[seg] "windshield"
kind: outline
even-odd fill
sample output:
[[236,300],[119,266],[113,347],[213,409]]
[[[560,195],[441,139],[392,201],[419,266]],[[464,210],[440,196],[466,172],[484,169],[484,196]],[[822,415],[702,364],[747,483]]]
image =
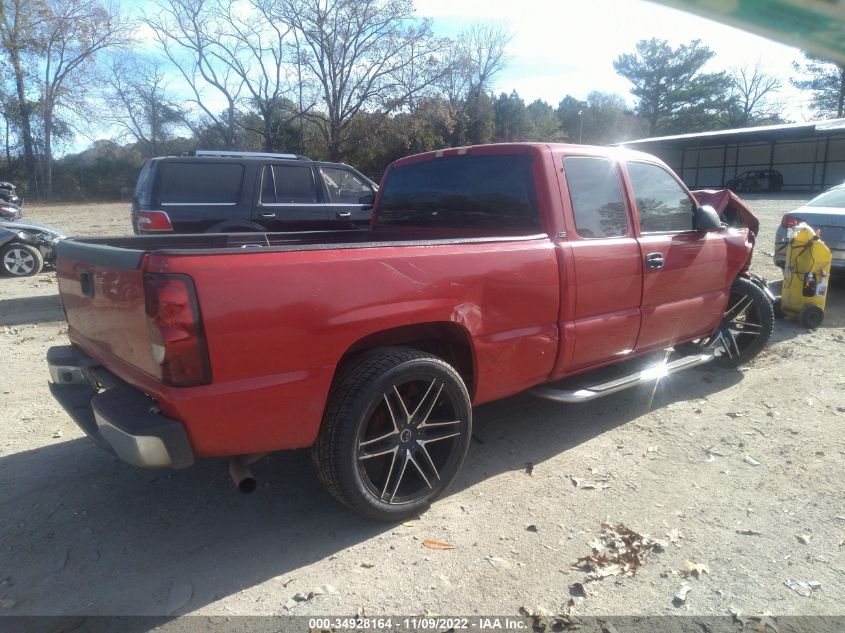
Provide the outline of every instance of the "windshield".
[[837,188],[828,191],[818,196],[805,205],[811,207],[845,207],[845,188]]
[[469,155],[435,159],[393,167],[386,178],[379,203],[377,226],[405,226],[448,227],[536,231],[541,228],[534,195],[530,155]]

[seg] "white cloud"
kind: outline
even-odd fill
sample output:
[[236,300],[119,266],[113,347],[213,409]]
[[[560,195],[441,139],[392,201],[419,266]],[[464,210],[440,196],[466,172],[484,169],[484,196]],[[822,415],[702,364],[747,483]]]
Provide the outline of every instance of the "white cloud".
[[637,41],[653,37],[669,40],[674,46],[699,38],[717,54],[707,69],[716,70],[755,64],[759,60],[766,71],[781,77],[785,86],[780,98],[786,102],[786,115],[800,121],[809,114],[806,105],[807,97],[790,86],[788,80],[793,73],[791,63],[802,56],[799,50],[722,24],[658,4],[641,0],[531,0],[520,2],[508,0],[416,0],[418,15],[435,18],[435,28],[456,32],[463,26],[480,19],[500,20],[509,26],[515,35],[509,50],[511,61],[508,68],[498,79],[496,89],[507,92],[516,89],[527,102],[539,97],[555,105],[566,93],[582,99],[592,89],[619,93],[628,100],[630,85],[613,71],[613,60],[621,53],[633,51]]

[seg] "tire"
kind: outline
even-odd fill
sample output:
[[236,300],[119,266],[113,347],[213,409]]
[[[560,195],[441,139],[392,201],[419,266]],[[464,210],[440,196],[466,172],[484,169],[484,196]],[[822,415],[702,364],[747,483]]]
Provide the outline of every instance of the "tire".
[[43,269],[44,261],[41,252],[36,248],[30,245],[21,243],[13,243],[5,246],[0,252],[0,264],[4,273],[11,276],[20,277],[32,276],[39,273]]
[[738,277],[732,285],[726,311],[718,335],[724,336],[723,353],[715,359],[716,364],[729,368],[735,368],[746,363],[758,355],[767,344],[774,330],[774,307],[766,293],[754,282],[744,277]]
[[732,285],[729,298],[722,322],[714,335],[698,341],[685,343],[675,346],[676,351],[683,354],[701,353],[704,349],[713,348],[720,352],[712,362],[726,368],[735,368],[746,363],[758,355],[767,344],[773,332],[775,316],[774,307],[768,296],[756,283],[745,277],[737,277]]
[[319,480],[332,495],[352,509],[370,518],[389,521],[400,520],[423,512],[445,489],[460,469],[469,447],[472,427],[472,411],[469,395],[461,377],[449,364],[430,354],[411,349],[396,347],[365,352],[340,372],[330,392],[320,433],[312,451],[312,457]]
[[814,329],[820,326],[824,319],[824,311],[819,307],[815,305],[806,305],[799,313],[797,317],[799,324],[808,329]]

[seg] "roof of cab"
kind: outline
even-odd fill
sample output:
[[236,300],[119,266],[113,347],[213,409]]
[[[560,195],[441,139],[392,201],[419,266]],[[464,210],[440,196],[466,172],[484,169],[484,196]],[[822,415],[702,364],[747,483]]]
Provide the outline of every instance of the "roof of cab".
[[398,159],[392,164],[397,166],[434,159],[461,156],[469,154],[519,154],[524,153],[539,154],[549,151],[566,154],[580,155],[603,156],[617,160],[627,160],[638,159],[661,163],[660,159],[650,154],[622,147],[615,147],[575,144],[559,143],[526,142],[515,142],[511,143],[498,143],[448,148],[416,154]]

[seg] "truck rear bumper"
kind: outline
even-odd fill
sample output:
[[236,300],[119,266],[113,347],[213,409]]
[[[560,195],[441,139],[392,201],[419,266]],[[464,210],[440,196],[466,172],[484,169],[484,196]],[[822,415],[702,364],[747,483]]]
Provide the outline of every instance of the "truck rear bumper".
[[194,464],[194,456],[184,425],[161,414],[154,400],[109,372],[94,360],[73,346],[61,346],[48,349],[47,358],[51,378],[50,391],[80,428],[98,445],[127,463],[143,468],[183,468]]

